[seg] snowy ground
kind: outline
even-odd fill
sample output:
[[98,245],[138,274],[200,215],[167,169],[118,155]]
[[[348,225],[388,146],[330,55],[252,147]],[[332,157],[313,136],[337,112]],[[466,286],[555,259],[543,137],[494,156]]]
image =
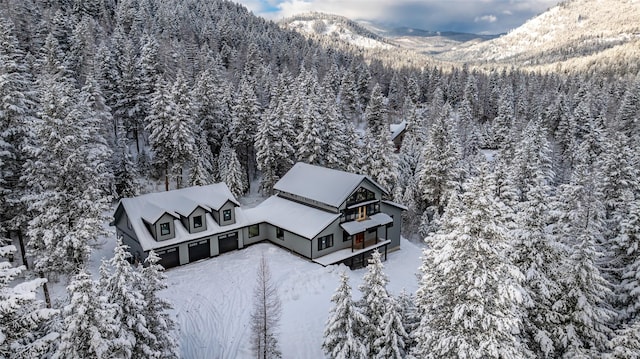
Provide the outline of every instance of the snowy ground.
[[[343,266],[324,267],[269,243],[261,243],[216,257],[167,270],[169,288],[162,293],[174,304],[174,313],[180,328],[179,339],[183,358],[251,358],[249,319],[252,308],[252,294],[260,255],[266,256],[272,275],[272,280],[278,287],[283,309],[280,330],[279,342],[284,358],[322,358],[322,334],[331,304],[330,299],[338,285],[339,272],[346,269],[350,275],[354,298],[359,298],[358,288],[366,269],[351,271]],[[400,251],[390,252],[384,266],[390,281],[388,288],[393,295],[398,294],[403,288],[410,292],[415,292],[417,285],[416,272],[420,264],[421,248],[403,238]],[[111,256],[116,240],[110,240],[95,252],[90,264],[96,276],[100,260]]]

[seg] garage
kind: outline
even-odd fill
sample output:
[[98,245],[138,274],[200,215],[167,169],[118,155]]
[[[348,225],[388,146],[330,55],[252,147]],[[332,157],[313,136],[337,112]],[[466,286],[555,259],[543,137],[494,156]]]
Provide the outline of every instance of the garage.
[[218,237],[219,243],[219,250],[220,254],[239,249],[238,248],[238,234],[239,233],[236,232],[227,234]]
[[160,258],[159,264],[163,266],[165,269],[178,266],[180,265],[179,252],[178,246],[177,247],[171,248],[157,252],[157,254]]
[[210,247],[208,238],[200,241],[190,243],[188,244],[189,258],[189,262],[192,262],[210,257]]

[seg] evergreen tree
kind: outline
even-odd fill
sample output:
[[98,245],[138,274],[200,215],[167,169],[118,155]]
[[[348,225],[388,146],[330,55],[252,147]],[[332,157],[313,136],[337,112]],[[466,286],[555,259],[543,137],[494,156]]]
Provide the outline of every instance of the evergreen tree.
[[367,131],[374,136],[389,132],[388,125],[388,121],[385,100],[380,87],[377,83],[372,90],[371,97],[364,115],[367,127]]
[[123,126],[119,125],[116,151],[114,151],[114,169],[115,191],[117,198],[136,197],[139,193],[139,184],[136,182],[138,174],[136,167],[134,163],[128,146],[126,140],[126,133]]
[[458,140],[451,123],[448,109],[450,108],[448,104],[444,106],[442,114],[432,126],[429,133],[429,140],[425,146],[422,158],[424,162],[421,167],[419,187],[422,193],[422,198],[425,202],[423,208],[432,208],[431,212],[440,215],[444,212],[448,199],[459,187],[458,183],[460,176],[458,165],[459,165],[460,156]]
[[246,192],[247,184],[239,161],[235,151],[230,145],[226,137],[223,140],[218,160],[219,179],[228,186],[232,194],[236,197],[240,197]]
[[[15,267],[6,259],[17,251],[15,246],[0,242],[0,302],[0,358],[29,358],[42,357],[47,354],[51,342],[57,338],[56,333],[48,333],[49,323],[57,313],[57,310],[43,308],[41,301],[37,299],[36,292],[47,280],[42,278],[27,280],[19,280],[25,270],[24,266]],[[13,284],[18,279],[19,283]]]
[[255,137],[256,159],[258,168],[262,173],[262,182],[261,186],[264,193],[270,194],[274,185],[294,164],[295,151],[289,140],[295,137],[293,125],[286,115],[285,100],[284,96],[287,84],[286,77],[281,76],[278,86],[274,88],[269,107],[258,126]]
[[31,79],[25,65],[24,54],[20,48],[13,25],[10,21],[2,17],[0,22],[0,163],[0,231],[4,233],[13,230],[21,231],[25,223],[25,209],[20,200],[24,192],[24,184],[20,179],[26,159],[23,149],[30,135],[29,125],[33,118],[33,91],[31,91]]
[[40,118],[33,123],[35,135],[32,145],[26,148],[31,159],[26,163],[24,179],[28,187],[28,192],[23,198],[32,214],[28,230],[30,253],[34,258],[35,271],[41,275],[53,273],[73,273],[80,269],[88,258],[91,242],[104,232],[103,226],[109,198],[105,192],[111,178],[107,165],[112,154],[100,132],[100,121],[82,99],[86,95],[78,92],[62,65],[57,65],[58,71],[43,75],[40,84],[42,111],[38,114]]
[[499,222],[494,214],[498,205],[492,187],[496,185],[486,173],[486,167],[481,167],[481,173],[476,177],[471,179],[460,201],[453,197],[449,202],[440,231],[426,239],[429,245],[423,256],[422,275],[416,299],[422,317],[420,325],[414,334],[418,344],[414,349],[414,356],[425,358],[456,357],[483,358],[517,358],[530,356],[527,350],[517,336],[521,329],[522,314],[519,308],[522,302],[522,290],[520,283],[524,276],[511,262],[507,256],[510,250],[505,224]]
[[640,320],[636,319],[635,321],[619,330],[614,338],[610,342],[611,352],[605,357],[608,359],[629,359],[636,358],[640,352]]
[[386,328],[382,326],[383,324],[392,325],[393,318],[387,318],[387,323],[383,323],[383,317],[388,310],[395,311],[395,307],[389,307],[393,304],[393,300],[389,295],[386,288],[388,282],[388,278],[383,271],[383,266],[380,253],[376,250],[374,250],[367,266],[367,272],[363,278],[363,282],[359,288],[362,294],[362,298],[358,303],[359,311],[369,320],[362,330],[364,335],[363,340],[369,345],[369,357],[375,357],[380,354],[382,347],[375,344],[377,340],[381,346],[384,343],[383,332]]
[[155,353],[153,344],[156,339],[149,329],[149,324],[145,315],[148,304],[145,300],[138,283],[140,282],[140,274],[134,270],[129,262],[130,255],[127,251],[128,246],[123,244],[119,237],[112,259],[102,263],[100,282],[101,288],[107,296],[109,303],[116,309],[113,316],[117,324],[118,330],[115,342],[117,348],[113,348],[113,353],[118,353],[119,357],[128,358],[139,358],[154,357]]
[[197,151],[194,155],[194,159],[189,178],[189,186],[201,186],[210,184],[213,182],[214,172],[214,161],[212,152],[207,139],[209,136],[207,131],[202,130],[196,140],[196,145]]
[[171,139],[171,127],[173,118],[177,117],[176,111],[164,81],[160,81],[157,86],[151,105],[150,113],[146,121],[149,123],[145,129],[150,132],[149,141],[154,154],[153,160],[155,164],[163,169],[165,176],[165,190],[169,191],[169,186],[170,166],[172,166],[172,148],[170,143]]
[[404,327],[403,319],[401,315],[397,304],[392,300],[386,302],[386,310],[381,320],[380,325],[383,334],[373,342],[373,346],[377,351],[376,358],[388,358],[401,359],[407,357],[406,344],[409,337]]
[[369,349],[366,342],[364,342],[360,336],[360,331],[363,326],[367,325],[368,320],[357,308],[353,302],[349,283],[349,279],[346,273],[343,271],[340,275],[340,284],[331,299],[334,304],[330,311],[328,320],[325,326],[322,345],[324,353],[330,358],[344,358],[363,359],[368,358]]
[[604,279],[596,262],[602,254],[597,251],[597,245],[603,241],[603,228],[604,210],[600,193],[589,168],[590,164],[583,154],[587,150],[583,147],[577,157],[583,160],[576,164],[571,183],[561,186],[556,212],[560,214],[554,230],[557,240],[572,248],[570,255],[560,269],[562,276],[563,294],[552,308],[562,316],[560,340],[563,345],[564,355],[569,357],[582,356],[597,356],[603,353],[611,330],[609,326],[615,314],[611,309],[608,300],[612,294],[609,283]]
[[169,127],[169,143],[165,145],[170,147],[171,158],[173,165],[173,171],[176,176],[176,182],[177,188],[181,188],[183,180],[182,177],[183,169],[188,165],[192,163],[197,152],[196,143],[196,133],[200,132],[193,118],[193,107],[187,82],[181,72],[179,72],[171,90],[171,99],[174,105],[175,114],[171,119]]
[[616,239],[616,245],[620,249],[619,254],[621,257],[621,279],[620,283],[616,288],[617,297],[620,307],[620,315],[623,322],[626,322],[633,318],[640,318],[640,277],[640,200],[635,200],[629,207],[629,212],[621,221],[620,226],[621,228],[620,233]]
[[249,167],[252,160],[254,145],[253,147],[254,132],[260,117],[259,104],[250,78],[243,77],[238,88],[239,94],[235,98],[232,110],[232,117],[229,132],[239,160],[243,168],[247,182],[247,187],[250,179]]
[[74,278],[68,288],[70,301],[63,309],[62,314],[63,322],[59,345],[53,358],[111,358],[113,351],[117,349],[117,336],[119,325],[114,316],[116,312],[115,305],[108,302],[108,298],[97,289],[96,282],[92,280],[90,274],[83,269]]
[[175,330],[176,324],[168,312],[172,307],[171,303],[159,296],[159,292],[167,288],[166,280],[166,276],[163,272],[162,266],[158,263],[160,259],[152,249],[145,260],[145,266],[140,269],[140,280],[138,283],[144,299],[147,304],[143,312],[152,340],[147,343],[153,354],[146,357],[150,357],[164,359],[179,358],[178,347],[177,341],[173,332]]

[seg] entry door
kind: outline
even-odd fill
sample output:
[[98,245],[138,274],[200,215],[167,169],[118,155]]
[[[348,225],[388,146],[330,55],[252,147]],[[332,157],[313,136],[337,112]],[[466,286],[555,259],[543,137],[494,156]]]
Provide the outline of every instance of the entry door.
[[360,233],[356,234],[355,239],[355,244],[362,244],[364,242],[365,234],[363,231],[362,233]]

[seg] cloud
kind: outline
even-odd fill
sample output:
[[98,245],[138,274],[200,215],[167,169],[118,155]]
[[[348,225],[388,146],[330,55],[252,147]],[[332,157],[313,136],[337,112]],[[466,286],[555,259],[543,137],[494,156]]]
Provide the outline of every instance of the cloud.
[[485,16],[475,17],[474,22],[478,23],[479,22],[484,22],[493,23],[497,21],[497,17],[493,15],[483,15]]
[[[446,1],[438,0],[235,0],[248,7],[255,14],[276,21],[296,14],[313,11],[329,13],[344,16],[354,20],[364,20],[371,21],[394,27],[410,27],[428,30],[472,32],[479,33],[498,33],[505,32],[520,25],[530,18],[557,4],[561,0],[450,0]],[[494,14],[502,14],[508,16],[498,16],[487,13],[488,8]]]

